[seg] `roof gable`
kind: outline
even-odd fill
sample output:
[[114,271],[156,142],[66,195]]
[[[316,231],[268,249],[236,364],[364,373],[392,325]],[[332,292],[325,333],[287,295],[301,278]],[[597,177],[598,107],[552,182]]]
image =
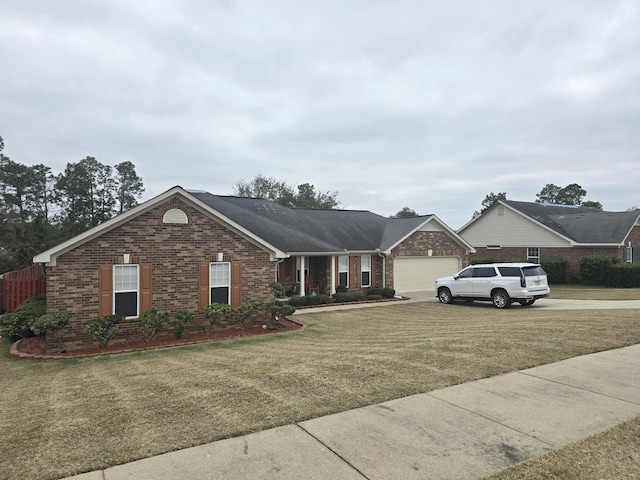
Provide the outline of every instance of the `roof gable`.
[[429,222],[434,221],[468,251],[474,251],[472,247],[436,217],[432,215],[402,218],[387,218],[368,211],[290,208],[265,199],[214,195],[204,191],[191,191],[176,187],[94,228],[34,257],[34,262],[51,263],[60,255],[152,209],[177,195],[217,221],[271,253],[273,258],[284,258],[292,254],[316,255],[382,251],[387,253],[399,243]]
[[[636,211],[618,212],[606,212],[590,207],[573,206],[531,202],[524,202],[508,200],[499,200],[490,210],[502,207],[510,208],[536,224],[561,237],[568,240],[573,244],[588,244],[621,245],[640,217],[640,212]],[[471,225],[481,220],[484,213],[463,226],[459,231],[460,234]]]

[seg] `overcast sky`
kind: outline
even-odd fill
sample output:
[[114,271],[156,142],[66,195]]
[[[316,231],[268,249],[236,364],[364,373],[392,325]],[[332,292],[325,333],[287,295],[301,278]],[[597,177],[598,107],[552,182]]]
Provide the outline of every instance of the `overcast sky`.
[[336,191],[343,206],[390,216],[406,205],[421,214],[435,214],[456,230],[467,222],[489,192],[506,192],[508,199],[530,201],[548,183],[564,186],[576,182],[589,192],[585,200],[600,201],[606,210],[621,211],[640,204],[640,1],[608,0],[392,0],[108,0],[0,0],[0,130],[7,157],[27,165],[42,163],[61,174],[67,164],[92,155],[104,165],[132,161],[146,188],[144,201],[176,185],[228,195],[239,180],[250,180],[259,173],[293,184],[312,183],[318,191]]

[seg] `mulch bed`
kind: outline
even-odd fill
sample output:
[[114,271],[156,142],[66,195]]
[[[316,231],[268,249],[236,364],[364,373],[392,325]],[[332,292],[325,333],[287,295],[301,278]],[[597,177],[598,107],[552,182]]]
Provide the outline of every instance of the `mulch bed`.
[[22,339],[14,343],[11,348],[11,353],[21,358],[57,359],[89,357],[163,348],[204,343],[229,339],[250,337],[269,334],[293,331],[303,328],[305,324],[285,318],[280,320],[279,327],[272,330],[259,325],[245,330],[237,329],[227,329],[213,330],[209,333],[191,334],[186,334],[180,339],[173,337],[156,337],[147,342],[143,340],[134,342],[112,343],[103,348],[98,346],[91,348],[77,349],[59,354],[46,348],[46,339],[37,337],[30,337]]

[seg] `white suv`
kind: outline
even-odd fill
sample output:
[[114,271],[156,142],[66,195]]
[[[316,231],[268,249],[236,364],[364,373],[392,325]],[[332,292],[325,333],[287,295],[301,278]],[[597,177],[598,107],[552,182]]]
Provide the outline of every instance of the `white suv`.
[[444,304],[452,303],[455,299],[492,301],[497,308],[508,308],[514,300],[525,306],[532,305],[536,299],[548,296],[550,292],[546,273],[540,265],[528,263],[497,263],[495,264],[481,264],[469,266],[453,276],[440,278],[435,281],[436,297]]

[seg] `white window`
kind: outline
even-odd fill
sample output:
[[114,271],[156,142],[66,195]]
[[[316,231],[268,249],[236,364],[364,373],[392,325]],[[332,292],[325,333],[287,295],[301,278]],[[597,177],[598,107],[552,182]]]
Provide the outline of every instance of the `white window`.
[[[303,257],[296,257],[296,282],[300,283],[301,279],[301,275],[300,277],[301,269],[301,258]],[[308,278],[309,272],[309,257],[304,257],[304,273],[305,279]]]
[[134,264],[124,264],[120,265],[114,265],[113,276],[113,290],[114,294],[113,305],[113,312],[125,318],[137,317],[139,314],[139,266]]
[[347,256],[338,256],[338,285],[348,287],[349,257]]
[[539,248],[537,247],[528,247],[527,250],[527,259],[529,262],[538,264],[540,263],[540,259]]
[[365,287],[371,285],[371,255],[366,255],[361,257],[361,286]]
[[210,303],[230,304],[231,302],[230,296],[231,292],[230,283],[230,273],[231,271],[229,262],[215,262],[210,264]]
[[501,246],[499,245],[487,245],[486,249],[492,249],[497,250],[501,249]]

